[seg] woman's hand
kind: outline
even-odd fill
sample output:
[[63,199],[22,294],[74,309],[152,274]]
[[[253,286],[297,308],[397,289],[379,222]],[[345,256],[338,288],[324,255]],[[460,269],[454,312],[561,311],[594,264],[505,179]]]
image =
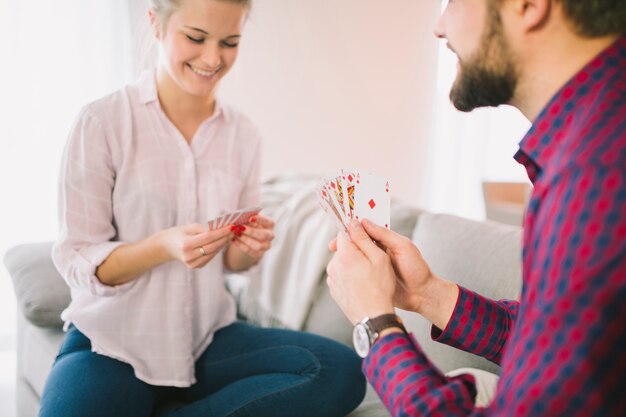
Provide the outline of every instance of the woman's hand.
[[161,232],[160,239],[165,250],[171,260],[177,260],[181,262],[191,269],[196,269],[204,267],[231,240],[233,235],[228,225],[224,227],[210,231],[205,225],[199,224],[192,224],[190,225],[180,226],[167,229]]
[[226,254],[225,261],[226,266],[231,270],[236,271],[247,269],[258,262],[262,257],[265,252],[271,248],[272,241],[275,237],[273,220],[263,215],[257,215],[251,219],[249,223],[245,225],[236,225],[231,227],[232,232],[235,236]]

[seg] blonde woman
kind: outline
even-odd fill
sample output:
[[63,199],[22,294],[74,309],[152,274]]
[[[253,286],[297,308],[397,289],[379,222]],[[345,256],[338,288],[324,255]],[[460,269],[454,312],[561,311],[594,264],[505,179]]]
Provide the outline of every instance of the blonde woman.
[[301,332],[258,328],[235,320],[235,303],[224,288],[223,269],[244,270],[258,262],[273,240],[273,220],[259,214],[243,230],[229,226],[207,231],[206,221],[221,213],[259,204],[260,138],[254,126],[238,112],[215,99],[216,86],[236,60],[242,29],[250,8],[250,0],[153,0],[148,15],[161,52],[157,69],[144,73],[137,82],[86,106],[79,115],[68,140],[60,176],[60,236],[53,249],[53,260],[72,290],[72,302],[62,315],[68,331],[42,395],[40,416],[273,416],[343,416],[356,407],[364,395],[365,384],[357,356],[348,348],[330,340]]

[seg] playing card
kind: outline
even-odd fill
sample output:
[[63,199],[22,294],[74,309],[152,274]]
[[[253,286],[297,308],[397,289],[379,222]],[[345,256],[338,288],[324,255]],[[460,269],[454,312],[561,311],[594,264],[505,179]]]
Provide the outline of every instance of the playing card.
[[328,215],[330,217],[338,231],[347,231],[347,224],[344,220],[340,212],[333,202],[331,195],[327,190],[325,185],[323,184],[316,187],[319,198],[320,205]]
[[261,210],[261,207],[254,207],[250,208],[241,210],[241,212],[239,216],[236,220],[233,220],[235,225],[245,224],[249,223],[250,219],[255,216],[258,215]]
[[222,214],[219,215],[219,216],[213,219],[209,220],[208,224],[209,226],[209,230],[217,229],[218,227],[218,221],[221,218]]
[[234,211],[236,212],[229,213],[225,218],[223,222],[222,226],[231,225],[235,224],[234,223],[240,215],[240,212],[238,211]]
[[335,181],[335,185],[334,188],[332,184],[329,180],[322,188],[323,195],[325,196],[328,203],[331,207],[333,212],[335,212],[341,223],[347,226],[349,224],[349,220],[344,211],[343,206],[340,202],[338,198],[338,194],[343,196],[343,193],[338,193],[338,188]]
[[355,185],[354,196],[354,203],[353,218],[359,221],[367,219],[380,226],[390,229],[390,195],[389,182],[383,178],[372,174],[368,174],[360,173],[359,183]]
[[327,204],[325,200],[320,199],[320,205],[325,212],[326,212],[333,223],[338,232],[342,232],[347,234],[347,229],[346,225],[343,224],[337,216],[336,214],[331,212],[331,209]]
[[319,198],[319,204],[331,219],[339,231],[347,234],[349,222],[353,219],[360,221],[366,219],[390,230],[390,193],[389,182],[381,177],[355,169],[342,169],[339,175],[326,178],[321,181],[316,188]]
[[330,194],[334,201],[337,205],[337,209],[340,210],[343,218],[347,220],[346,210],[345,212],[344,195],[341,175],[325,180],[326,189]]
[[354,207],[354,192],[355,188],[360,182],[360,175],[358,170],[346,169],[341,169],[341,177],[343,184],[342,190],[343,192],[343,199],[344,211],[348,219],[352,219],[353,215]]
[[223,214],[214,219],[214,226],[217,230],[217,228],[221,228],[223,223],[225,219],[228,214]]
[[224,214],[208,222],[209,230],[212,230],[220,228],[226,225],[236,225],[245,224],[249,222],[250,218],[256,215],[261,211],[261,207],[252,207],[248,208],[242,209],[230,213]]

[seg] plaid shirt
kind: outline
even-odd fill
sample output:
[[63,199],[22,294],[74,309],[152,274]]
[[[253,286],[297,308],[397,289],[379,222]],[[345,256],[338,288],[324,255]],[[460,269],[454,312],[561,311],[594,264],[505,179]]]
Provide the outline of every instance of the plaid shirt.
[[474,406],[475,390],[473,377],[466,375],[448,379],[430,363],[415,340],[404,334],[391,334],[376,343],[363,366],[365,374],[393,416],[445,416],[626,417],[626,38],[621,38],[590,62],[558,92],[544,109],[520,144],[516,159],[526,167],[534,189],[525,220],[523,262],[523,289],[521,303],[510,301],[491,301],[462,287],[452,318],[444,331],[433,328],[433,338],[442,342],[487,358],[503,367],[495,398],[487,409]]

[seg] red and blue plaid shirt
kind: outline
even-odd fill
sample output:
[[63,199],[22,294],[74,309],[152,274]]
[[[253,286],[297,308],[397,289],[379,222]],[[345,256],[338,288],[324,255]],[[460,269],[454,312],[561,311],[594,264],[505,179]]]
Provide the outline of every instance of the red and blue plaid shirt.
[[626,38],[621,38],[590,62],[558,92],[544,109],[520,144],[516,159],[526,167],[534,188],[524,224],[523,288],[521,301],[491,301],[462,287],[452,318],[444,332],[433,327],[433,336],[436,340],[487,358],[503,367],[495,398],[488,408],[478,408],[473,404],[476,392],[473,377],[466,375],[448,379],[430,363],[415,340],[404,334],[391,334],[376,343],[363,366],[365,374],[393,416],[441,416],[626,417]]

